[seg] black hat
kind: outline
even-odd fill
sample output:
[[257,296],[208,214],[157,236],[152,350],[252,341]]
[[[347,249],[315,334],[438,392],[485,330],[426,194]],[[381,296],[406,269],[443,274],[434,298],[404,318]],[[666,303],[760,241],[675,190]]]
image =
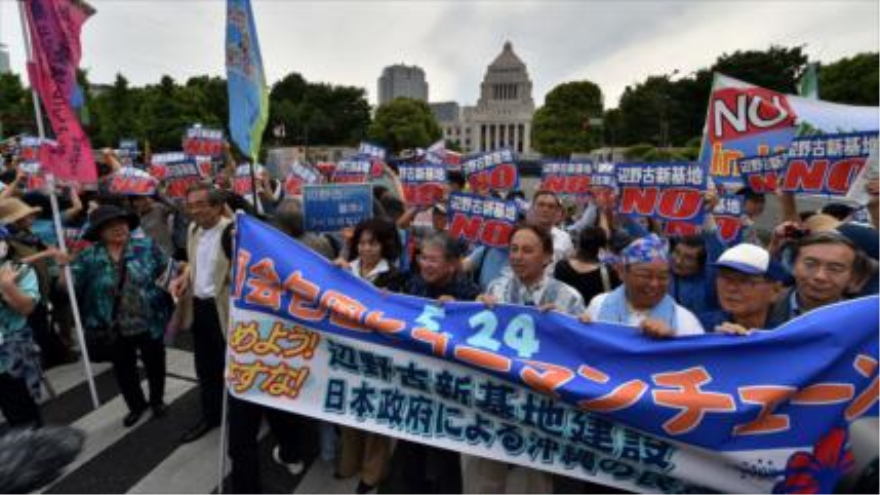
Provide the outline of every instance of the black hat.
[[113,221],[122,219],[127,221],[130,229],[133,230],[139,226],[140,222],[138,216],[128,212],[118,207],[110,205],[101,205],[88,216],[88,226],[82,237],[86,240],[94,242],[98,242],[100,232],[103,228]]

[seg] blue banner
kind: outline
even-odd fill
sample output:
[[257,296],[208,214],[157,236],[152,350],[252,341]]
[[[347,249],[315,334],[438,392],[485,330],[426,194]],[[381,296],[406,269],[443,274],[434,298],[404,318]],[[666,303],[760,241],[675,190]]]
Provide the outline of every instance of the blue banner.
[[327,232],[332,232],[357,225],[361,221],[372,217],[372,184],[321,184],[319,185],[304,185],[302,189],[305,227],[306,231]]
[[[828,437],[860,416],[877,416],[878,297],[864,298],[817,309],[770,332],[759,332],[746,337],[710,335],[659,341],[645,337],[636,328],[602,323],[584,324],[565,314],[502,304],[489,308],[479,303],[453,302],[442,304],[401,294],[382,293],[277,231],[249,217],[239,216],[232,295],[237,330],[247,330],[246,335],[233,334],[229,344],[240,355],[264,338],[277,345],[254,348],[261,360],[253,363],[272,377],[266,356],[275,351],[290,358],[279,363],[291,374],[293,346],[308,357],[323,338],[345,346],[365,345],[373,352],[409,356],[411,373],[401,366],[388,372],[407,379],[406,388],[433,381],[432,375],[415,372],[437,360],[448,363],[448,370],[468,369],[499,381],[491,394],[485,389],[454,392],[477,396],[484,419],[532,426],[556,441],[560,450],[549,453],[565,470],[560,442],[571,440],[598,452],[622,456],[611,433],[615,424],[659,439],[641,455],[656,454],[652,468],[671,476],[697,479],[706,486],[722,490],[769,491],[774,484],[794,482],[790,472],[805,468],[790,460],[807,450],[818,456],[829,453]],[[242,367],[231,378],[235,393],[251,392],[268,400],[269,396],[294,396],[322,375],[294,377],[282,387],[262,382]],[[573,438],[579,420],[605,421],[606,444],[595,436]],[[538,415],[538,402],[522,402],[525,392],[500,386],[503,382],[536,393],[544,402],[541,411],[556,411],[552,416]],[[725,472],[729,479],[702,474],[693,468],[698,459]],[[258,332],[257,315],[280,319]],[[371,361],[370,373],[379,372],[381,363]],[[358,370],[356,353],[335,365],[354,359],[354,372]],[[656,450],[667,444],[676,454]],[[294,411],[298,402],[281,400]],[[686,455],[687,449],[699,449],[696,456]],[[360,421],[377,414],[371,408]],[[295,341],[284,325],[297,332]],[[322,335],[313,339],[305,328]],[[531,457],[542,470],[540,457]],[[773,457],[780,462],[764,464]]]
[[264,130],[268,121],[269,109],[269,96],[252,8],[249,0],[227,0],[226,59],[229,107],[229,128],[232,140],[245,155],[254,162],[258,161],[258,156]]

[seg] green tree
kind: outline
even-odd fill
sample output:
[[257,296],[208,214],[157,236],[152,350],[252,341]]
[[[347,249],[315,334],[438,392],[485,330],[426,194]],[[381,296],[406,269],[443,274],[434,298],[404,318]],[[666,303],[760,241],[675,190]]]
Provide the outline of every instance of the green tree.
[[880,76],[880,60],[877,52],[873,53],[861,53],[849,58],[844,58],[825,66],[821,66],[819,72],[819,99],[841,103],[857,105],[878,106],[878,76]]
[[128,80],[122,74],[117,74],[114,83],[110,88],[93,99],[94,124],[91,136],[94,146],[100,143],[104,146],[115,147],[119,140],[126,137],[139,136],[143,133],[141,126],[142,122],[139,118],[138,112],[139,102],[138,94],[140,91],[130,88]]
[[[352,145],[363,139],[370,121],[370,110],[364,89],[350,86],[337,86],[321,83],[309,83],[298,73],[290,73],[273,86],[270,93],[270,118],[264,139],[279,144],[302,144],[315,143],[327,145]],[[278,124],[284,124],[286,136],[282,138],[275,138],[271,129]]]
[[33,113],[33,106],[30,93],[23,85],[18,75],[11,73],[0,74],[0,137],[24,133],[35,134],[35,123]]
[[791,48],[772,46],[766,50],[738,51],[718,57],[711,67],[698,70],[686,76],[675,79],[678,71],[665,75],[650,76],[643,82],[626,88],[619,104],[619,124],[614,133],[617,143],[629,145],[644,142],[663,147],[672,146],[683,146],[690,140],[702,133],[712,83],[713,73],[718,72],[737,79],[773,90],[788,94],[795,93],[797,80],[806,69],[807,57],[800,46]]
[[589,126],[590,119],[602,118],[603,112],[603,97],[600,88],[590,81],[578,81],[560,84],[547,94],[544,105],[534,115],[532,135],[535,149],[547,156],[568,157],[571,153],[588,151],[600,145],[603,139],[602,127]]
[[426,147],[441,137],[442,132],[427,104],[423,101],[406,98],[397,98],[390,102],[380,106],[377,110],[373,121],[368,130],[369,139],[378,143],[394,153],[398,153],[402,150],[419,147]]

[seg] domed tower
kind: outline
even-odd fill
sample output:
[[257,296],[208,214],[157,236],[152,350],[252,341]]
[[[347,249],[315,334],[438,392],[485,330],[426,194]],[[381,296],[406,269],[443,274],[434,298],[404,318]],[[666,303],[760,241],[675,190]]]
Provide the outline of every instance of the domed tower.
[[480,96],[476,107],[465,107],[463,116],[468,128],[471,145],[468,150],[479,152],[505,148],[509,148],[517,153],[528,154],[532,152],[530,139],[532,119],[536,108],[532,97],[532,82],[529,77],[526,65],[514,52],[512,45],[509,41],[504,44],[502,51],[488,67],[481,86]]
[[532,99],[532,84],[525,64],[513,51],[512,45],[509,41],[504,44],[503,50],[488,67],[486,74],[481,85],[481,94],[477,106],[506,105],[504,106],[516,105],[530,108],[534,112],[534,103]]

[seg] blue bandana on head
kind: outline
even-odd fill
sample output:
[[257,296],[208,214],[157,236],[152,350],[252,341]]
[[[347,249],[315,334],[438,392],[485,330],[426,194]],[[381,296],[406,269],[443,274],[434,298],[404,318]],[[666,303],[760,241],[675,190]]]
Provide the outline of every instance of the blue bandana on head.
[[656,261],[669,262],[669,256],[667,243],[655,234],[649,234],[630,243],[627,247],[623,249],[620,256],[620,260],[623,264],[628,265],[640,263],[650,263]]

